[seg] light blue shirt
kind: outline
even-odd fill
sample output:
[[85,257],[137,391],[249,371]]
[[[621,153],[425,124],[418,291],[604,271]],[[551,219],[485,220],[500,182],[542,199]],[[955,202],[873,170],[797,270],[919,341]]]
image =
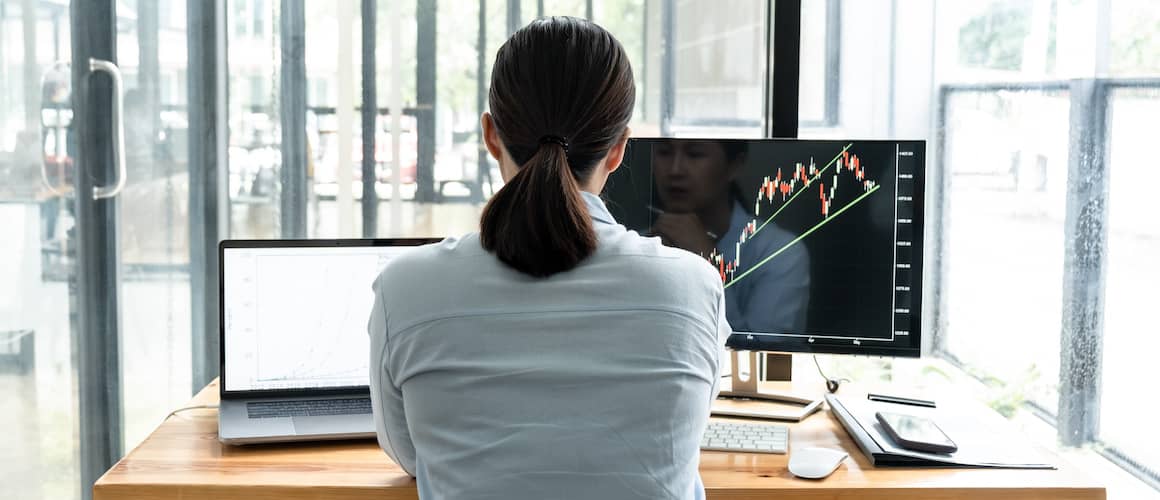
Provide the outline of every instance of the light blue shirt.
[[726,319],[722,283],[712,267],[697,255],[663,246],[657,238],[646,238],[617,225],[598,196],[583,193],[599,240],[597,251],[572,270],[539,280],[515,271],[482,248],[477,233],[416,249],[392,260],[375,282],[376,300],[369,324],[371,343],[371,389],[378,440],[384,451],[416,480],[422,499],[697,499],[705,497],[698,470],[699,445],[717,390],[724,342],[731,331]]

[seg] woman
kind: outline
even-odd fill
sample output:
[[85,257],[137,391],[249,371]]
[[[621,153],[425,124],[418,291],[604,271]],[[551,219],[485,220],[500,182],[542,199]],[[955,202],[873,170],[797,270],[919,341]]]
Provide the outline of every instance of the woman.
[[628,231],[614,222],[597,194],[624,154],[635,93],[631,68],[622,46],[601,27],[581,19],[558,17],[538,20],[517,32],[498,50],[491,81],[490,111],[481,117],[486,147],[498,162],[505,184],[484,209],[479,232],[416,250],[391,261],[376,281],[376,304],[370,320],[372,397],[380,446],[406,471],[417,478],[420,498],[648,498],[692,499],[704,497],[698,472],[699,444],[717,388],[720,354],[728,333],[721,282],[702,258]]

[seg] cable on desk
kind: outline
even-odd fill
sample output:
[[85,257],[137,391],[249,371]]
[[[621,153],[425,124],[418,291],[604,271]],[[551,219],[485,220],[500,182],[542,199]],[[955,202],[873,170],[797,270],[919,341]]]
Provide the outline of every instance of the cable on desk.
[[217,405],[195,405],[177,409],[171,412],[166,416],[164,420],[167,420],[172,417],[179,413],[192,410],[203,409],[217,409],[220,407]]
[[835,393],[842,382],[850,382],[850,380],[845,378],[837,379],[833,379],[827,376],[823,371],[818,360],[816,355],[811,355],[818,372],[825,381],[827,390],[831,393]]

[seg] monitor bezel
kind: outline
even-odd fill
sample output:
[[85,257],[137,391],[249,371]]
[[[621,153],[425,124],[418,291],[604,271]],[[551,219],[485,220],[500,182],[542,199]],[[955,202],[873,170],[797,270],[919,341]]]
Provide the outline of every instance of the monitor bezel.
[[294,397],[298,396],[355,395],[370,396],[370,385],[365,385],[317,388],[244,390],[227,390],[227,373],[225,359],[226,352],[225,331],[225,294],[224,287],[225,264],[224,253],[228,249],[265,248],[317,248],[324,247],[333,248],[364,247],[412,247],[441,242],[442,238],[353,238],[349,239],[242,239],[221,240],[218,246],[218,263],[219,381],[219,397],[223,399]]
[[843,139],[806,139],[762,138],[747,139],[708,137],[642,137],[629,139],[627,150],[620,168],[634,168],[628,164],[633,148],[643,144],[649,147],[660,142],[683,141],[741,142],[752,144],[811,142],[901,144],[914,145],[919,167],[913,175],[913,212],[912,221],[914,234],[912,238],[911,289],[912,297],[918,297],[911,305],[909,332],[913,335],[917,332],[917,339],[912,347],[875,346],[873,341],[864,341],[859,345],[850,340],[825,339],[796,334],[790,336],[783,334],[761,333],[761,337],[748,338],[758,332],[734,332],[728,339],[726,345],[728,349],[769,352],[790,353],[862,355],[916,358],[921,357],[923,344],[922,323],[923,272],[925,240],[925,222],[926,140]]

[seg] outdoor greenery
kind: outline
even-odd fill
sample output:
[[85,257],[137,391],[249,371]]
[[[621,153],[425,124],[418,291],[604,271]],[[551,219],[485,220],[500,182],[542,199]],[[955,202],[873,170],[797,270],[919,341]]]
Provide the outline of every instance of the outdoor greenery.
[[1022,65],[1024,40],[1030,32],[1031,0],[991,2],[982,14],[971,19],[959,31],[959,59],[962,66],[1006,70],[1019,70]]

